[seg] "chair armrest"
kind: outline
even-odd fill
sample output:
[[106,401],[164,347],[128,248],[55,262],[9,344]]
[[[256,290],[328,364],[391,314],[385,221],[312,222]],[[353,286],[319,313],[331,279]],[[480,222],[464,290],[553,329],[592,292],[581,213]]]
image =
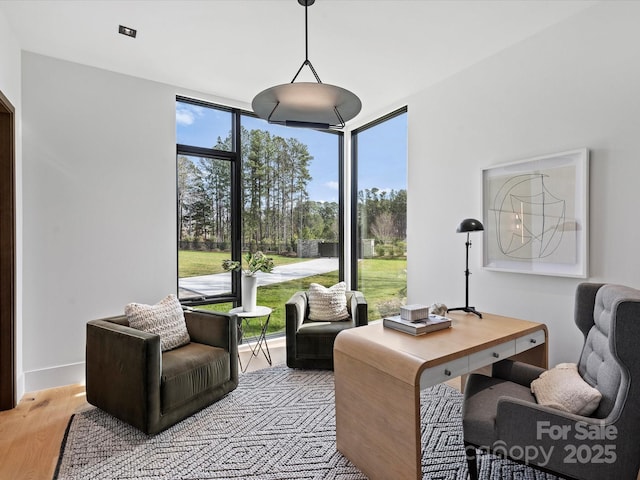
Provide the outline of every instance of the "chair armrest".
[[358,291],[353,291],[351,298],[351,311],[354,322],[356,327],[366,325],[368,324],[368,305],[366,300],[362,292]]
[[296,335],[297,331],[304,321],[307,310],[307,297],[304,291],[298,291],[292,295],[285,305],[285,324],[287,365],[291,367],[295,365],[297,356],[296,341]]
[[[497,442],[494,446],[499,454],[501,449],[505,449],[507,454],[515,452],[514,446],[522,447],[530,459],[534,463],[562,475],[574,478],[593,477],[585,474],[586,470],[599,466],[589,462],[582,464],[570,461],[572,450],[574,455],[579,448],[595,454],[601,446],[611,445],[604,451],[605,455],[615,454],[620,447],[619,442],[624,440],[617,433],[616,426],[605,419],[580,416],[541,405],[510,397],[503,397],[498,400],[496,423]],[[601,436],[607,435],[608,439]]]
[[[570,425],[574,426],[576,422],[580,422],[592,425],[602,425],[604,420],[574,414],[550,407],[511,397],[505,396],[498,399],[496,422],[496,427],[500,439],[511,437],[519,442],[528,436],[534,439],[540,436],[544,436],[544,424],[537,428],[537,422],[548,422],[552,425]],[[527,424],[527,428],[522,427]]]
[[86,332],[86,393],[88,402],[145,431],[150,419],[159,417],[160,405],[161,350],[159,336],[105,320],[88,321]]
[[288,337],[289,333],[293,334],[297,331],[304,321],[307,311],[307,297],[305,293],[306,292],[298,291],[289,299],[285,305],[286,323],[286,332]]
[[199,343],[221,348],[229,352],[231,363],[231,378],[236,380],[238,375],[237,368],[238,343],[237,315],[232,315],[225,313],[185,308],[184,314],[188,332],[192,342]]
[[539,377],[546,369],[522,362],[506,359],[499,362],[494,363],[492,367],[492,376],[498,378],[516,383],[528,387],[530,386],[532,381]]

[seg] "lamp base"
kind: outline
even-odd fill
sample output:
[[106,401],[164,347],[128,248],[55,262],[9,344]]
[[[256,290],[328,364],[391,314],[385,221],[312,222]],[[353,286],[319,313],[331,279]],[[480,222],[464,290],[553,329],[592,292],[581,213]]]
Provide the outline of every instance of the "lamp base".
[[461,307],[451,308],[447,310],[447,312],[459,310],[459,311],[463,311],[468,313],[472,313],[476,315],[480,318],[482,318],[482,314],[475,309],[475,307],[472,307],[468,306],[466,307]]

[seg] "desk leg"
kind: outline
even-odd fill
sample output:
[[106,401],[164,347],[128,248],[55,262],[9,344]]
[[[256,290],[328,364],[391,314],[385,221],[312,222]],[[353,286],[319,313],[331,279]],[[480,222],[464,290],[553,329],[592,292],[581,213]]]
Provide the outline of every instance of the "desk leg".
[[340,351],[334,350],[336,418],[336,440],[338,450],[356,465],[371,480],[383,480],[398,479],[409,480],[422,478],[421,465],[421,435],[419,386],[408,384]]

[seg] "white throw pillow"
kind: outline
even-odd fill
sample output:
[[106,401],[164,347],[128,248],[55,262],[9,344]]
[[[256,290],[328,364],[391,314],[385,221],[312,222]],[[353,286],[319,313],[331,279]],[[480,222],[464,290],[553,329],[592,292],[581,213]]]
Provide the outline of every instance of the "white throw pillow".
[[346,299],[346,286],[345,282],[340,282],[328,288],[316,283],[310,283],[308,294],[309,306],[309,320],[316,321],[340,321],[349,318]]
[[182,306],[175,295],[171,294],[155,305],[148,305],[136,303],[131,303],[125,306],[125,314],[129,322],[130,327],[150,333],[157,334],[160,336],[161,351],[165,351],[173,349],[189,343],[190,339],[187,329]]
[[602,397],[601,393],[582,379],[575,363],[561,363],[552,369],[545,371],[531,383],[531,390],[539,404],[580,415],[587,416],[596,410]]

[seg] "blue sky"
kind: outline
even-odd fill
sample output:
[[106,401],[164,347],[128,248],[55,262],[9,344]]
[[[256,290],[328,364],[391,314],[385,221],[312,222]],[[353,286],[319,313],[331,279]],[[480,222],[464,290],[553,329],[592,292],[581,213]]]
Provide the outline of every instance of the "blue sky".
[[358,133],[358,190],[375,187],[385,191],[406,189],[407,181],[407,113],[394,117],[382,123]]
[[[406,113],[361,132],[358,139],[359,168],[358,189],[377,187],[382,190],[397,190],[406,188],[407,176],[406,168],[407,160],[406,146],[407,142]],[[308,146],[309,151],[313,158],[309,168],[312,179],[308,187],[309,198],[316,201],[338,201],[338,136],[309,129],[287,127],[270,124],[264,120],[248,116],[242,116],[242,125],[249,130],[254,129],[261,129],[284,138],[295,138]],[[216,143],[218,137],[226,138],[231,127],[231,114],[224,111],[178,102],[176,108],[177,139],[179,143],[209,148]]]

